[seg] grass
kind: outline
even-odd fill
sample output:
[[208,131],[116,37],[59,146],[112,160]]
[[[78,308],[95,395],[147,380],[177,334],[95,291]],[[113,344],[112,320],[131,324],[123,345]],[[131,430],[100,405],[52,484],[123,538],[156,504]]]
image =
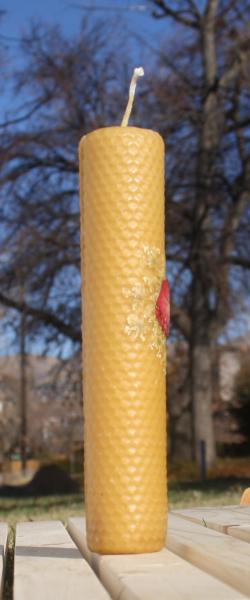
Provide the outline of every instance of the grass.
[[[0,498],[0,520],[8,522],[13,528],[18,521],[46,520],[61,520],[65,524],[70,516],[82,516],[84,512],[84,504],[82,494],[75,494],[73,495],[54,495],[42,497],[14,498]],[[170,482],[169,487],[169,504],[170,510],[184,507],[205,506],[214,506],[235,504],[239,504],[243,490],[250,485],[250,479],[238,479],[230,478],[209,480],[203,483],[195,481],[178,483]]]
[[[239,504],[244,488],[250,487],[250,457],[237,459],[227,458],[218,460],[214,469],[208,473],[208,479],[203,483],[198,480],[198,470],[194,464],[185,462],[169,466],[169,504],[170,510],[186,507],[205,506],[220,506],[234,504]],[[23,498],[19,497],[9,498],[0,496],[0,520],[8,522],[13,528],[18,521],[37,520],[62,520],[65,524],[70,516],[81,516],[84,512],[84,505],[82,493],[70,495],[55,495]]]
[[62,520],[65,524],[70,516],[78,516],[83,515],[84,507],[83,498],[81,494],[54,495],[22,498],[0,498],[0,519],[6,521],[12,526],[21,521],[46,520]]
[[226,479],[217,479],[209,480],[203,483],[192,481],[194,482],[185,482],[178,484],[170,484],[169,489],[169,504],[170,510],[200,506],[222,506],[239,504],[243,492],[246,487],[250,486],[250,479],[224,478]]

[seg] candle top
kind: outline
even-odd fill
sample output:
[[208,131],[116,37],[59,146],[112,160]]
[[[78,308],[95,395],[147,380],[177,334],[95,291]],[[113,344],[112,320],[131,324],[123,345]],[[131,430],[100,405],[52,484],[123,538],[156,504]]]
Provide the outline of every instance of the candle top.
[[161,135],[156,131],[151,129],[133,126],[128,126],[124,127],[120,126],[109,126],[96,129],[83,136],[80,141],[81,146],[84,143],[85,139],[88,139],[93,136],[95,137],[102,136],[117,136],[117,139],[131,138],[139,136],[144,137],[153,136],[157,138],[162,144],[164,147],[164,141]]
[[82,137],[80,141],[81,147],[84,142],[85,138],[89,138],[89,136],[95,136],[99,135],[103,136],[115,134],[116,136],[119,131],[118,137],[125,138],[131,137],[132,133],[134,138],[138,134],[157,136],[161,141],[164,147],[164,142],[160,134],[152,129],[144,128],[136,126],[128,126],[128,121],[132,110],[136,87],[136,85],[138,78],[144,75],[144,70],[141,66],[134,69],[133,75],[131,79],[129,91],[129,97],[126,109],[120,126],[112,126],[102,127],[92,131]]

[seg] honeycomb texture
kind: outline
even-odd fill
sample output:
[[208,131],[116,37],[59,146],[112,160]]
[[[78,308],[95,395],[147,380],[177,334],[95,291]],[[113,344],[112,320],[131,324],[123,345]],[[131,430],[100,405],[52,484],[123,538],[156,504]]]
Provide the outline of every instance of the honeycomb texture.
[[166,352],[164,335],[155,317],[155,302],[165,275],[164,256],[164,146],[161,137],[153,131],[130,127],[112,127],[94,131],[82,139],[80,145],[81,230],[83,329],[84,442],[85,448],[85,492],[88,547],[95,552],[108,554],[153,552],[162,548],[165,542],[167,503],[166,474],[166,409],[165,386]]

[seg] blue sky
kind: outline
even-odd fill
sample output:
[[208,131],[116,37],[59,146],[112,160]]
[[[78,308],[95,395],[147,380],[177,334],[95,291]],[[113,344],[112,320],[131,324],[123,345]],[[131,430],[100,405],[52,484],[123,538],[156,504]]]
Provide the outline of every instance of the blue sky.
[[[142,11],[120,10],[127,7],[140,6],[146,3],[141,2],[120,0],[100,0],[96,1],[86,0],[73,1],[61,0],[43,0],[41,3],[36,0],[6,0],[6,5],[4,1],[0,4],[7,12],[2,29],[4,34],[18,36],[20,32],[25,29],[27,22],[30,18],[42,19],[52,23],[60,23],[65,31],[69,33],[73,33],[77,30],[79,19],[83,13],[81,7],[91,6],[91,8],[98,8],[98,10],[84,10],[84,13],[88,13],[93,15],[98,15],[108,18],[113,14],[118,15],[129,23],[140,23],[140,29],[144,19],[146,31],[152,22],[148,11]],[[114,6],[114,10],[109,9]],[[99,9],[103,6],[103,10]]]
[[[4,79],[5,86],[0,97],[0,122],[6,109],[15,108],[13,96],[9,94],[8,79],[8,72],[11,80],[11,72],[22,65],[23,58],[19,45],[21,37],[28,32],[31,22],[39,22],[52,25],[59,25],[65,35],[71,38],[78,34],[81,21],[85,16],[90,24],[96,20],[112,22],[112,32],[119,41],[118,50],[116,45],[116,52],[121,52],[124,60],[124,53],[127,53],[128,71],[132,73],[135,66],[143,66],[147,78],[147,65],[153,52],[159,52],[160,47],[171,30],[169,22],[164,19],[157,20],[151,17],[148,0],[41,0],[2,0],[0,8],[7,11],[0,23],[0,52],[2,48],[5,59],[6,75]],[[134,11],[128,9],[136,6],[146,6],[147,10],[140,10]],[[110,38],[107,43],[114,48],[114,40]],[[81,8],[91,6],[91,10]],[[119,31],[118,36],[114,34]],[[18,108],[18,97],[16,103]],[[93,10],[96,6],[97,10]]]
[[[145,54],[142,45],[137,43],[134,37],[134,32],[146,41],[145,48],[149,44],[157,49],[166,34],[167,28],[166,20],[153,20],[149,12],[124,10],[111,10],[105,7],[115,6],[119,9],[137,4],[143,4],[143,0],[98,0],[94,1],[88,0],[44,0],[2,0],[1,7],[6,13],[0,24],[0,42],[6,58],[6,68],[9,73],[21,64],[22,58],[19,47],[19,40],[28,30],[31,21],[39,21],[53,25],[59,25],[66,36],[72,37],[78,33],[81,20],[85,15],[90,21],[101,20],[112,20],[114,27],[121,30],[126,41],[126,48],[120,44],[122,54],[127,51],[128,65],[132,72],[134,67],[143,64],[146,77],[147,67],[145,63]],[[0,354],[13,352],[14,348],[11,343],[13,337],[10,331],[0,332]],[[1,120],[6,109],[13,108],[14,97],[10,94],[6,85],[5,92],[1,94],[0,105]],[[102,7],[102,10],[80,10],[81,5],[86,5]],[[31,345],[33,353],[41,351],[40,345],[36,343]],[[66,342],[65,349],[66,355],[70,350]]]
[[[133,32],[136,32],[151,44],[157,48],[159,45],[160,38],[163,38],[167,27],[166,20],[156,20],[151,18],[149,10],[141,10],[137,11],[127,10],[123,9],[129,7],[146,5],[146,2],[133,0],[98,0],[94,1],[88,0],[42,0],[42,2],[34,0],[3,0],[1,7],[7,11],[7,13],[1,23],[1,33],[3,37],[2,41],[12,50],[14,55],[17,47],[16,40],[26,31],[31,20],[40,20],[47,23],[60,25],[65,34],[71,36],[77,33],[81,17],[87,14],[90,19],[111,19],[118,24],[122,22],[123,29],[127,31],[128,37],[132,37]],[[98,10],[81,10],[82,6],[98,7]],[[114,6],[114,10],[109,9]]]
[[[7,11],[0,25],[0,42],[6,50],[6,65],[9,70],[18,65],[22,59],[19,49],[18,40],[28,30],[31,20],[60,25],[65,35],[72,37],[77,34],[82,17],[87,15],[90,20],[112,20],[115,28],[121,28],[127,40],[126,49],[121,43],[121,51],[124,54],[128,48],[128,65],[132,72],[133,68],[142,64],[145,70],[145,76],[147,76],[147,65],[146,58],[148,51],[148,45],[158,50],[164,42],[164,38],[171,36],[171,24],[164,19],[156,20],[151,17],[149,11],[142,11],[118,10],[128,6],[147,5],[146,0],[23,0],[2,0],[1,8]],[[249,328],[249,316],[244,314],[229,324],[228,331],[229,337],[240,334],[242,329]],[[7,90],[7,94],[0,99],[0,112],[4,111],[8,105],[10,97]],[[2,337],[0,341],[0,354],[4,353],[9,343],[9,335],[6,340]],[[134,34],[145,40],[146,53],[144,53],[143,46],[135,41]],[[80,10],[83,5],[94,7],[102,7],[102,10]],[[117,10],[110,10],[109,6],[117,7]],[[204,0],[199,0],[200,7],[204,4]]]

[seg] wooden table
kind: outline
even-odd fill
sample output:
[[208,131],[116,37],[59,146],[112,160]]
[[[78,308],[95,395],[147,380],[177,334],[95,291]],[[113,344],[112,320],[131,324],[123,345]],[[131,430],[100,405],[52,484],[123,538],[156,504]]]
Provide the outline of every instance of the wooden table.
[[[217,508],[199,508],[175,511],[170,513],[166,548],[157,553],[138,555],[129,555],[103,556],[91,553],[88,549],[86,543],[84,518],[70,518],[66,529],[60,521],[19,523],[16,529],[14,574],[14,600],[105,600],[109,598],[124,600],[236,600],[250,597],[250,506],[229,506]],[[2,551],[1,573],[3,582],[7,542],[7,525],[0,524],[0,540]]]

